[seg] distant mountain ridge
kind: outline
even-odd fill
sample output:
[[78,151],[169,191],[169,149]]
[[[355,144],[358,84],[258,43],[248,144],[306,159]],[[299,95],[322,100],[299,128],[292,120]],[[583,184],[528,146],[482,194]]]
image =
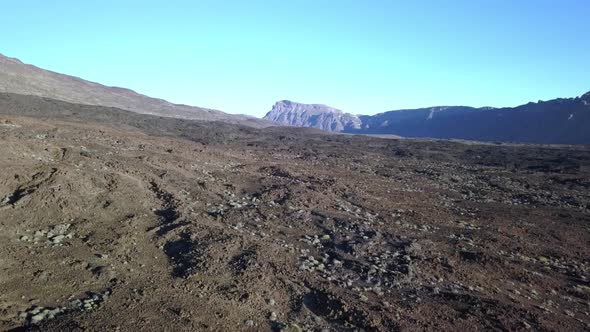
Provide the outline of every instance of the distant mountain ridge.
[[129,89],[105,86],[101,84],[62,74],[42,69],[35,66],[26,64],[15,58],[10,58],[0,54],[0,92],[39,96],[79,104],[113,107],[139,113],[186,119],[212,121],[220,121],[258,127],[267,127],[273,123],[249,116],[228,114],[217,110],[171,103],[162,99],[153,98],[138,93]]
[[306,104],[298,103],[287,100],[283,100],[275,103],[271,111],[266,114],[264,119],[272,121],[279,124],[300,127],[308,127],[321,129],[327,131],[339,132],[347,130],[360,129],[361,122],[358,116],[343,112],[340,110],[321,104]]
[[[499,108],[488,107],[476,108],[464,106],[445,106],[391,111],[374,115],[358,115],[354,126],[335,126],[321,128],[328,131],[358,134],[398,135],[405,137],[424,137],[431,138],[513,142],[545,144],[590,144],[590,91],[578,98],[562,98],[523,105],[515,107]],[[306,121],[308,117],[301,111],[307,109],[303,106],[274,109],[264,118],[281,124],[319,128],[315,122]],[[331,112],[322,113],[320,108],[313,116],[320,118],[331,116]],[[296,102],[291,105],[301,105]]]

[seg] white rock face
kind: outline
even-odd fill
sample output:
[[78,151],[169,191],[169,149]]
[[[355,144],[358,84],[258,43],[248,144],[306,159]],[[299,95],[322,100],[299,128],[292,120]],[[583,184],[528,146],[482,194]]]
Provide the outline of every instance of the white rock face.
[[346,129],[359,129],[361,125],[361,120],[356,116],[328,106],[319,104],[304,104],[285,100],[275,103],[271,111],[267,113],[264,119],[272,121],[279,124],[300,127],[310,127],[332,132],[340,132]]

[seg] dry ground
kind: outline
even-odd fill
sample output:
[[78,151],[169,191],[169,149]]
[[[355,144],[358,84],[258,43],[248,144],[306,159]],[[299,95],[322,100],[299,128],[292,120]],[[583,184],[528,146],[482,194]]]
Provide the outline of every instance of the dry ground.
[[590,150],[585,147],[549,147],[482,144],[441,141],[385,139],[321,134],[312,131],[279,129],[242,132],[228,128],[214,134],[200,127],[191,132],[154,134],[150,127],[123,128],[119,124],[56,117],[52,119],[5,114],[0,117],[0,330],[87,331],[268,331],[516,330],[565,331],[590,329]]

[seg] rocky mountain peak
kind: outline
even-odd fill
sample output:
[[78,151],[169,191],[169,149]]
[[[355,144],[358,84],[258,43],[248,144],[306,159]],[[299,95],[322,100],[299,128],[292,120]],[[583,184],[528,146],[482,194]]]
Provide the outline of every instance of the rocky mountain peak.
[[282,125],[317,128],[325,131],[340,132],[349,129],[356,129],[360,128],[361,120],[355,115],[345,113],[341,110],[326,105],[318,104],[307,104],[299,103],[287,100],[282,100],[275,103],[271,110],[265,115],[264,119],[269,120]]
[[271,112],[274,110],[284,110],[297,112],[320,113],[326,113],[344,114],[344,112],[340,110],[326,105],[320,104],[306,104],[295,102],[288,100],[283,100],[275,103]]

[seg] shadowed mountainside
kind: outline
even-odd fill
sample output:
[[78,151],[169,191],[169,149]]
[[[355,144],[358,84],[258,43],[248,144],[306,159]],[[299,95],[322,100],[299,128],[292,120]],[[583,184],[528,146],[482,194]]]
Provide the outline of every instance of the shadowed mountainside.
[[[406,137],[424,137],[448,139],[465,139],[469,140],[515,142],[545,144],[590,144],[590,133],[587,129],[590,125],[590,92],[578,98],[563,98],[527,104],[512,108],[477,108],[461,106],[437,107],[391,111],[370,116],[366,115],[357,116],[360,124],[354,128],[343,126],[332,129],[328,127],[320,128],[325,130],[358,134],[398,135]],[[265,118],[269,120],[281,119],[278,123],[296,126],[317,127],[316,123],[308,121],[304,107],[294,108],[285,107],[278,110],[274,108]],[[331,112],[319,110],[314,116],[318,118],[329,116]]]

